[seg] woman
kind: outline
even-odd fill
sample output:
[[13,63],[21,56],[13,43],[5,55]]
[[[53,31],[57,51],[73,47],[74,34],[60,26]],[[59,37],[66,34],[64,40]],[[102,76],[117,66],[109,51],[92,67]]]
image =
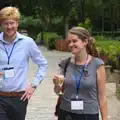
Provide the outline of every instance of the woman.
[[[73,27],[68,33],[67,39],[68,45],[70,50],[73,55],[71,58],[66,70],[64,86],[64,94],[63,94],[60,106],[60,112],[59,110],[58,120],[99,120],[99,108],[100,110],[102,120],[107,120],[107,109],[106,90],[105,86],[106,82],[106,77],[104,65],[103,61],[97,57],[99,56],[95,46],[95,40],[89,33],[85,28],[79,27]],[[57,81],[59,76],[55,75],[53,79],[54,85],[55,83],[54,89],[55,93],[59,93],[61,89],[61,87],[54,81]],[[63,74],[65,64],[65,60],[62,60],[60,64],[61,69]]]

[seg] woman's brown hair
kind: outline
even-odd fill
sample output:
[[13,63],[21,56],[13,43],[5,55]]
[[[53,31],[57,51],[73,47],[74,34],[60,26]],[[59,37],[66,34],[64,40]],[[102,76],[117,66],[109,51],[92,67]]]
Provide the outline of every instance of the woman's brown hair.
[[74,28],[70,29],[68,33],[74,34],[78,36],[82,41],[85,41],[87,38],[88,42],[88,43],[86,47],[87,53],[95,57],[99,57],[99,54],[96,48],[95,41],[95,40],[85,28],[81,27],[72,27]]

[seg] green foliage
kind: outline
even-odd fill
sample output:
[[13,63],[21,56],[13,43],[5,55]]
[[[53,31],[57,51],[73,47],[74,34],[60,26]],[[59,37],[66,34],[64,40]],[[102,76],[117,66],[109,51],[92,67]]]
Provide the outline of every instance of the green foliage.
[[120,88],[117,88],[116,91],[116,96],[120,101]]
[[119,38],[120,34],[120,31],[113,31],[115,32],[107,31],[102,31],[98,32],[96,31],[92,31],[92,35],[95,36],[102,36],[106,37],[104,36],[109,37],[118,37],[120,41],[120,36]]
[[37,34],[36,41],[35,39],[36,44],[43,44],[43,40],[42,35],[43,35],[41,31],[40,33]]
[[[64,16],[69,16],[73,18],[75,18],[70,24],[74,25],[74,26],[78,24],[78,21],[82,21],[84,20],[84,16],[88,16],[90,19],[92,24],[92,28],[95,30],[104,31],[112,31],[119,30],[120,28],[119,20],[120,8],[120,1],[118,0],[22,0],[18,1],[14,0],[1,0],[1,9],[6,4],[10,5],[17,6],[23,14],[27,16],[30,15],[36,16],[36,14],[39,14],[40,18],[43,19],[43,23],[46,19],[46,22],[48,22],[50,17],[53,18]],[[47,23],[43,25],[44,26],[49,23]],[[45,16],[45,19],[44,18]]]
[[81,23],[78,24],[78,26],[86,28],[91,34],[92,30],[92,27],[91,20],[88,18],[86,18],[85,22]]
[[36,42],[37,41],[41,40],[41,32],[37,34]]
[[40,22],[41,21],[37,18],[33,18],[32,16],[25,17],[27,16],[21,16],[19,23],[19,28],[28,28],[29,26],[32,27],[37,27],[41,25]]
[[48,49],[51,50],[55,49],[56,48],[56,44],[55,44],[57,39],[58,41],[59,39],[59,37],[57,38],[58,37],[54,38],[55,37],[51,38],[53,37],[49,38],[48,43]]
[[65,34],[64,28],[65,30],[64,26],[64,22],[63,17],[58,17],[54,19],[54,21],[53,28],[52,28],[54,32],[55,32],[59,35],[64,36]]
[[56,33],[49,32],[45,32],[43,36],[44,44],[47,48],[48,46],[48,41],[50,38],[54,38],[58,36]]
[[[43,35],[43,42],[44,46],[45,46],[49,49],[51,50],[56,48],[55,47],[56,40],[59,40],[64,39],[62,37],[53,32],[44,32]],[[37,36],[37,40],[41,40],[41,34],[40,32]]]
[[36,39],[37,34],[41,31],[42,31],[42,27],[40,23],[40,20],[38,18],[34,18],[31,16],[25,17],[27,16],[21,16],[19,23],[19,29],[24,29],[28,31],[28,35],[32,37],[34,39]]
[[117,40],[110,40],[109,38],[109,41],[106,37],[102,36],[97,36],[96,39],[96,44],[97,48],[99,51],[100,55],[105,56],[109,57],[108,58],[108,62],[107,60],[106,64],[109,64],[113,66],[113,68],[116,68],[118,65],[118,59],[120,48],[120,42]]

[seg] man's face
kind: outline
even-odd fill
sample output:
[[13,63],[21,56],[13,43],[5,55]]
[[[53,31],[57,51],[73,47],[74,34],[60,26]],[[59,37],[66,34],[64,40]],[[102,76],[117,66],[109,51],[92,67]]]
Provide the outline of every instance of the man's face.
[[13,37],[16,33],[18,26],[18,21],[11,19],[5,19],[7,20],[3,20],[1,24],[3,31],[4,32],[6,36],[11,37]]

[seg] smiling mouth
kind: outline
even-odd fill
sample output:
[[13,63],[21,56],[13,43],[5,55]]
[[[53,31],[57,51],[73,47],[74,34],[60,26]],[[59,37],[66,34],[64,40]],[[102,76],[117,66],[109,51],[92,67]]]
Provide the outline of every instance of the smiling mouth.
[[11,29],[10,31],[6,31],[9,33],[13,32]]
[[78,47],[71,47],[71,49],[76,49]]

